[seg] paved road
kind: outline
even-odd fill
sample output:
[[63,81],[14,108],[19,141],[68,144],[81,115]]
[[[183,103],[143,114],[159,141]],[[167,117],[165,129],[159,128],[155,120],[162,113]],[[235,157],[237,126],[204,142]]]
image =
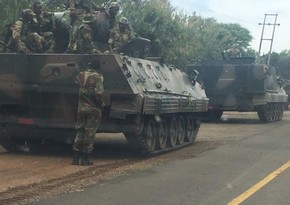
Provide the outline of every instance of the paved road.
[[290,171],[290,126],[282,122],[279,129],[274,129],[266,133],[261,130],[261,134],[256,135],[240,141],[233,141],[214,150],[205,152],[196,157],[180,161],[171,162],[164,165],[154,167],[148,170],[132,173],[122,177],[104,182],[105,183],[90,187],[83,191],[68,194],[32,203],[34,205],[51,205],[55,204],[60,205],[91,205],[95,204],[106,205],[126,205],[130,204],[147,205],[155,204],[162,205],[193,205],[197,204],[208,205],[228,204],[232,205],[239,204],[288,205],[290,200],[290,191],[289,187]]

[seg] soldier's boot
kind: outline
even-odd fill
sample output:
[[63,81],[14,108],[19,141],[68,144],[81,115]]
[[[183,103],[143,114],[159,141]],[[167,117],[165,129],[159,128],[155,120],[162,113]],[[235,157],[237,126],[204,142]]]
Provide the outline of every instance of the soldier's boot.
[[73,159],[71,164],[74,165],[79,165],[80,153],[79,151],[73,151]]
[[88,166],[93,165],[93,162],[89,160],[89,155],[91,154],[87,153],[82,153],[82,157],[81,164],[83,166]]

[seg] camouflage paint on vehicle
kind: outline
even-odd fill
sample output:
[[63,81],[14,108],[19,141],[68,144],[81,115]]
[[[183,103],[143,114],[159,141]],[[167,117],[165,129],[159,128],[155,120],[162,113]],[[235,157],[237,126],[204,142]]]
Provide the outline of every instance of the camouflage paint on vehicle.
[[197,134],[200,124],[200,115],[207,111],[208,100],[202,87],[196,82],[191,82],[186,74],[173,66],[168,66],[157,61],[140,59],[116,54],[100,55],[84,54],[28,54],[2,53],[0,57],[0,62],[1,130],[0,143],[8,149],[13,150],[19,144],[25,141],[39,141],[43,140],[66,141],[72,142],[75,132],[74,127],[76,119],[78,96],[78,88],[75,79],[80,70],[86,68],[87,64],[97,58],[101,61],[101,68],[99,72],[104,76],[105,98],[105,105],[101,122],[98,132],[123,132],[129,142],[137,146],[143,154],[150,154],[182,146],[193,142]]
[[249,58],[234,58],[234,59],[218,61],[210,61],[204,62],[204,64],[200,66],[194,66],[194,69],[198,70],[200,74],[200,79],[205,87],[206,93],[210,100],[209,103],[209,113],[210,117],[216,119],[221,117],[223,111],[237,111],[241,112],[256,111],[261,121],[266,122],[281,120],[282,119],[284,107],[288,97],[284,90],[277,82],[276,69],[270,66],[267,66],[263,64],[256,64],[255,59]]

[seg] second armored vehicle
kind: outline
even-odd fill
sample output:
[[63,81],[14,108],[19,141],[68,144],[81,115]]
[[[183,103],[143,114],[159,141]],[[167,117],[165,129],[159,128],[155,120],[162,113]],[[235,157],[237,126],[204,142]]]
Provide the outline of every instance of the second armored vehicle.
[[199,71],[199,76],[209,98],[208,116],[212,119],[219,119],[222,115],[224,111],[233,111],[246,112],[253,111],[257,112],[259,119],[263,122],[270,122],[280,120],[282,119],[284,109],[288,97],[284,90],[278,82],[275,68],[262,64],[256,64],[254,58],[233,58],[233,59],[217,61],[206,61],[200,66],[189,67],[189,73],[195,69]]

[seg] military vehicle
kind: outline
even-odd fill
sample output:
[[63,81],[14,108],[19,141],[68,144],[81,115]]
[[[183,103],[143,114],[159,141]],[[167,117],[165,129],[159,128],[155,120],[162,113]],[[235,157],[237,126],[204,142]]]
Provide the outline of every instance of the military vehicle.
[[201,66],[189,66],[188,73],[195,69],[199,72],[199,80],[205,88],[207,96],[209,97],[209,103],[208,112],[206,117],[215,120],[220,119],[224,111],[232,111],[247,112],[252,111],[257,112],[259,119],[263,122],[270,122],[280,120],[282,119],[284,109],[288,97],[284,90],[278,82],[275,68],[273,67],[262,64],[257,64],[254,58],[232,58],[232,59],[205,61]]
[[[105,103],[101,122],[98,132],[116,133],[122,131],[129,143],[135,146],[145,155],[157,153],[173,149],[193,143],[197,135],[200,125],[200,116],[207,111],[208,101],[204,90],[195,79],[189,79],[187,74],[173,66],[164,64],[159,58],[151,58],[143,59],[131,56],[150,42],[146,39],[137,38],[119,50],[120,54],[71,54],[65,53],[68,43],[69,33],[61,23],[63,12],[55,13],[57,29],[54,34],[56,44],[54,54],[32,54],[0,53],[0,134],[0,144],[8,150],[16,150],[23,145],[27,146],[49,141],[55,141],[72,143],[75,135],[74,127],[76,120],[78,97],[78,86],[76,82],[76,76],[82,69],[86,69],[88,64],[97,59],[101,62],[100,73],[104,75]],[[97,18],[88,23],[92,28],[100,22]],[[98,42],[98,46],[102,44],[101,48],[104,52],[108,47],[106,42]],[[97,31],[93,29],[93,36]]]
[[123,132],[129,143],[136,146],[145,155],[172,149],[192,143],[196,137],[200,124],[200,115],[207,110],[208,100],[202,87],[196,82],[191,82],[186,74],[173,66],[163,64],[155,59],[141,59],[119,54],[102,54],[98,55],[88,54],[30,54],[0,53],[0,94],[1,98],[0,107],[0,144],[9,151],[17,150],[19,146],[40,143],[46,140],[73,142],[78,99],[78,86],[76,82],[76,76],[80,70],[86,68],[87,64],[98,58],[101,62],[101,72],[104,76],[105,98],[105,104],[99,132]]

